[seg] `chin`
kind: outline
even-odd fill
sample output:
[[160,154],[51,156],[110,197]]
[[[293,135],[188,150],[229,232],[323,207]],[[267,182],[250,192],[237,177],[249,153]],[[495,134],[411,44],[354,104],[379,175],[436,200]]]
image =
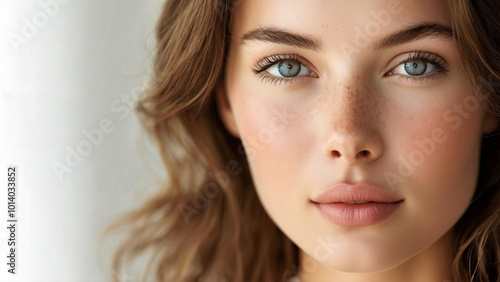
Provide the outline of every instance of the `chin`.
[[382,260],[380,255],[370,258],[370,257],[361,255],[357,256],[352,256],[352,254],[347,257],[344,256],[342,259],[335,258],[322,262],[318,260],[321,263],[326,267],[337,272],[348,273],[374,273],[383,272],[391,269],[399,265],[405,261],[396,260]]

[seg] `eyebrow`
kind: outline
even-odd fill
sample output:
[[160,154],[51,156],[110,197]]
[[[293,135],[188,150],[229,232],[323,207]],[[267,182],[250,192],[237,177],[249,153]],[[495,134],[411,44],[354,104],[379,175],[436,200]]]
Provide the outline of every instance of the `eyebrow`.
[[244,34],[241,38],[240,42],[243,44],[247,41],[262,41],[264,42],[282,44],[306,49],[316,50],[316,51],[321,49],[321,41],[309,35],[304,35],[298,34],[274,27],[264,27],[252,30]]
[[432,23],[423,23],[408,27],[402,30],[393,33],[377,41],[373,42],[372,46],[372,50],[375,51],[386,48],[388,48],[418,40],[427,37],[436,38],[440,38],[445,40],[449,40],[453,39],[453,32],[451,28],[440,24]]
[[[421,39],[427,37],[440,38],[448,40],[453,38],[453,32],[450,27],[435,23],[420,23],[395,32],[375,41],[371,45],[371,49],[375,51],[400,45]],[[322,43],[320,39],[318,39],[311,35],[294,33],[277,27],[263,27],[246,32],[240,39],[241,45],[248,41],[260,41],[270,43],[282,44],[317,51],[322,49]]]

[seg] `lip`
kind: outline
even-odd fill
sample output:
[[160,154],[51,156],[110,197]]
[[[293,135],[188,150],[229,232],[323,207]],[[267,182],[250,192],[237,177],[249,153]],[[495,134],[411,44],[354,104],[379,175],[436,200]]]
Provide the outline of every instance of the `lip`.
[[325,218],[332,222],[341,226],[350,227],[364,226],[373,225],[383,221],[391,216],[405,200],[377,186],[364,182],[354,183],[355,184],[341,183],[337,184],[311,197],[311,200]]

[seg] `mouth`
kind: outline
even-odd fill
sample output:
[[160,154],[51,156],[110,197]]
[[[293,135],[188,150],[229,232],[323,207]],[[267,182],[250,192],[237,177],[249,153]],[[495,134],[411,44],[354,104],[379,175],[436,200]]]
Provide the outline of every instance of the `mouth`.
[[405,201],[402,200],[394,202],[380,202],[360,201],[348,202],[326,203],[319,203],[313,202],[323,216],[328,220],[338,225],[346,227],[356,227],[374,225],[388,219],[401,205]]
[[376,186],[366,183],[358,183],[354,184],[340,183],[312,197],[311,203],[315,206],[323,217],[332,222],[338,225],[346,227],[356,227],[374,225],[379,223],[391,217],[403,203],[404,199],[385,190]]
[[375,203],[387,204],[399,202],[401,202],[404,200],[398,200],[400,201],[386,202],[368,201],[359,201],[341,202],[333,202],[329,204],[356,204],[354,205],[358,204]]

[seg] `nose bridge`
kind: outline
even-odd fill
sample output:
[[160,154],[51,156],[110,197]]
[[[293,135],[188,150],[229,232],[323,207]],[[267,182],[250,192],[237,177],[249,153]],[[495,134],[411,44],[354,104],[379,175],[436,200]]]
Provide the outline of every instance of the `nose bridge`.
[[365,82],[358,76],[351,76],[340,81],[335,85],[333,93],[329,93],[328,98],[328,119],[329,123],[326,132],[326,139],[324,147],[324,152],[330,157],[344,160],[350,162],[354,162],[362,160],[372,160],[378,157],[381,153],[381,142],[374,126],[377,122],[377,117],[381,114],[378,111],[377,100],[374,92],[370,84]]
[[339,130],[347,131],[352,131],[352,133],[359,133],[359,129],[363,127],[367,127],[369,122],[375,114],[377,107],[377,100],[375,99],[373,91],[369,84],[362,81],[358,75],[341,81],[336,88],[337,92],[330,96],[330,100],[332,111],[332,124]]

